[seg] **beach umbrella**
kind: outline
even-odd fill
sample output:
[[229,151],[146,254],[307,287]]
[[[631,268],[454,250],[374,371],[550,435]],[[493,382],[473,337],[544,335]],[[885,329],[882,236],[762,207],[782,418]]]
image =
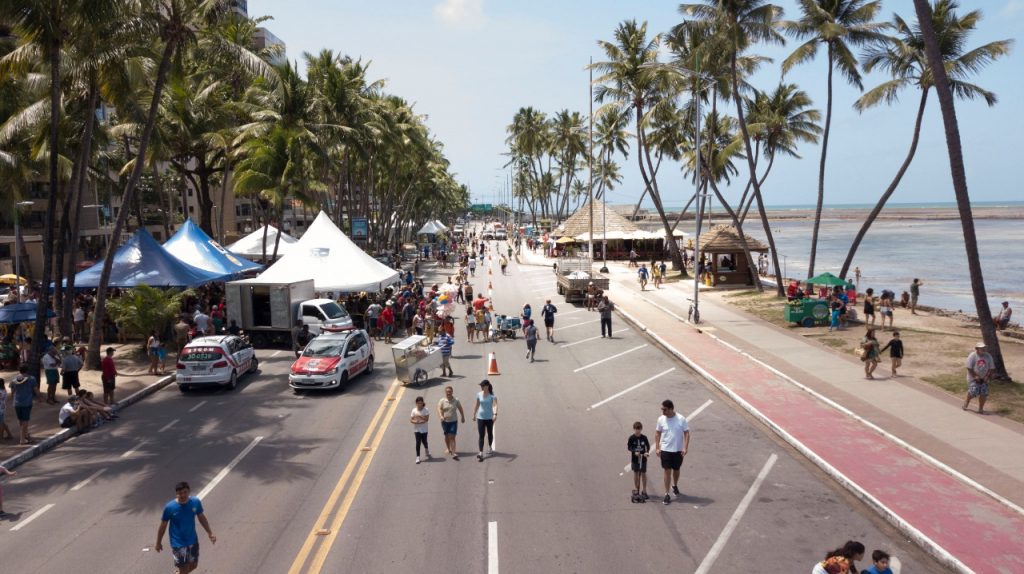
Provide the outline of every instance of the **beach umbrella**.
[[[23,302],[0,307],[0,324],[15,324],[35,321],[37,313],[37,303],[33,302]],[[48,317],[54,317],[55,313],[51,310],[48,310]]]
[[573,237],[569,236],[563,236],[556,241],[556,243],[561,244],[575,243],[576,241]]
[[830,273],[827,272],[805,280],[806,284],[834,286],[845,286],[850,284],[850,283]]
[[23,277],[8,273],[9,274],[0,275],[0,284],[7,285],[13,285],[19,283],[22,285],[28,285],[28,280]]

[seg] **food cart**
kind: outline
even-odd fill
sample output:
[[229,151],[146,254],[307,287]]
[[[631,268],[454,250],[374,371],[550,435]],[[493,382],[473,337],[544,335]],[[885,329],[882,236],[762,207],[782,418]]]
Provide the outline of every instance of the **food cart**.
[[829,304],[826,299],[798,299],[786,303],[784,311],[784,319],[789,322],[795,323],[807,327],[812,327],[816,325],[823,325],[828,323],[830,319],[830,313]]
[[431,345],[427,337],[420,335],[414,335],[400,341],[391,347],[396,368],[396,375],[403,384],[423,385],[429,378],[429,370],[437,369],[442,366],[442,352],[440,347]]

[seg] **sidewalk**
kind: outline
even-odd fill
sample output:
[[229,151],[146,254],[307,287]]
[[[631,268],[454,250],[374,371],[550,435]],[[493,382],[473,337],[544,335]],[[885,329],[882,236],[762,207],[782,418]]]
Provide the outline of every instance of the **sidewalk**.
[[[692,282],[675,283],[657,291],[640,292],[633,271],[620,264],[609,264],[612,285],[609,294],[622,312],[660,344],[688,364],[879,513],[947,565],[961,572],[1024,572],[1024,557],[1016,550],[1024,536],[1024,513],[1020,509],[1024,479],[1024,433],[1017,424],[960,410],[960,401],[910,380],[864,380],[861,364],[719,303],[709,291],[701,291],[702,323],[698,329],[683,322],[692,296]],[[521,262],[550,266],[551,259],[524,251]]]

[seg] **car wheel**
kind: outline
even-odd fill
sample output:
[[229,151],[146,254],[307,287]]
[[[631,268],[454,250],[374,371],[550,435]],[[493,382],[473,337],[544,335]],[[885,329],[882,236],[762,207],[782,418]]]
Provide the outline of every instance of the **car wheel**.
[[367,364],[365,368],[365,373],[371,376],[374,370],[374,358],[371,354],[367,360]]
[[810,328],[815,326],[815,321],[813,317],[806,317],[801,322],[802,326],[806,328]]
[[249,372],[251,373],[255,373],[259,368],[259,363],[258,359],[254,356],[253,356],[250,367]]
[[188,393],[189,389],[188,385],[181,384],[183,385],[178,385],[179,389],[179,391],[183,394]]
[[229,390],[235,390],[237,387],[237,371],[232,371],[230,378],[225,387]]
[[344,371],[341,375],[338,386],[339,391],[344,389],[347,385],[349,377],[347,371]]

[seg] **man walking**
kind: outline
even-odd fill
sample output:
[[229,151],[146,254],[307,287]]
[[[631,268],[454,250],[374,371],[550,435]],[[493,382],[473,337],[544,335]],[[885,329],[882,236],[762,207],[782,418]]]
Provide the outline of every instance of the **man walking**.
[[910,306],[912,314],[916,314],[916,308],[920,293],[920,287],[922,284],[918,278],[914,278],[910,286],[910,293],[911,297]]
[[441,329],[435,338],[435,344],[440,347],[442,356],[442,377],[447,376],[452,377],[454,374],[450,364],[451,353],[455,342],[453,337],[444,329]]
[[662,414],[657,421],[655,438],[656,454],[660,459],[664,474],[665,495],[663,501],[666,506],[671,502],[669,487],[671,482],[671,493],[680,496],[678,485],[681,467],[689,446],[690,434],[687,421],[683,416],[675,412],[673,402],[667,399],[662,402]]
[[978,414],[985,414],[983,409],[989,393],[989,380],[993,372],[994,361],[991,355],[987,352],[985,343],[980,342],[975,345],[975,351],[970,354],[966,362],[968,389],[966,399],[961,409],[967,410],[972,398],[978,397]]
[[19,374],[11,383],[11,391],[14,409],[19,425],[19,445],[28,444],[32,439],[29,432],[29,425],[34,399],[38,397],[36,378],[28,374],[28,367],[25,363],[19,367]]
[[190,496],[190,487],[187,482],[179,482],[175,487],[175,499],[168,502],[163,511],[155,548],[158,553],[163,550],[162,541],[164,534],[170,525],[169,539],[174,563],[178,574],[189,574],[197,568],[199,556],[199,546],[195,523],[197,518],[208,535],[210,542],[215,544],[217,539],[212,530],[205,515],[201,501],[196,497]]
[[62,360],[57,349],[56,345],[51,345],[46,351],[41,360],[41,365],[43,369],[47,385],[47,396],[46,400],[47,404],[56,404],[57,401],[55,397],[57,386],[60,380],[60,367]]
[[449,385],[445,387],[445,395],[439,402],[437,407],[438,411],[438,418],[440,419],[446,447],[446,452],[451,455],[454,460],[459,460],[456,444],[456,437],[459,422],[465,423],[464,412],[461,403],[454,395],[453,387]]
[[535,353],[538,337],[538,331],[533,321],[529,319],[524,330],[525,339],[527,347],[526,358],[529,358],[531,363],[535,361]]
[[553,343],[554,341],[553,337],[555,316],[558,311],[556,307],[552,304],[550,299],[546,299],[546,303],[541,312],[544,322],[546,330],[546,336],[547,340]]
[[612,313],[614,309],[614,305],[609,299],[607,295],[605,295],[598,304],[597,309],[600,315],[601,333],[602,339],[606,336],[611,339],[612,336]]

